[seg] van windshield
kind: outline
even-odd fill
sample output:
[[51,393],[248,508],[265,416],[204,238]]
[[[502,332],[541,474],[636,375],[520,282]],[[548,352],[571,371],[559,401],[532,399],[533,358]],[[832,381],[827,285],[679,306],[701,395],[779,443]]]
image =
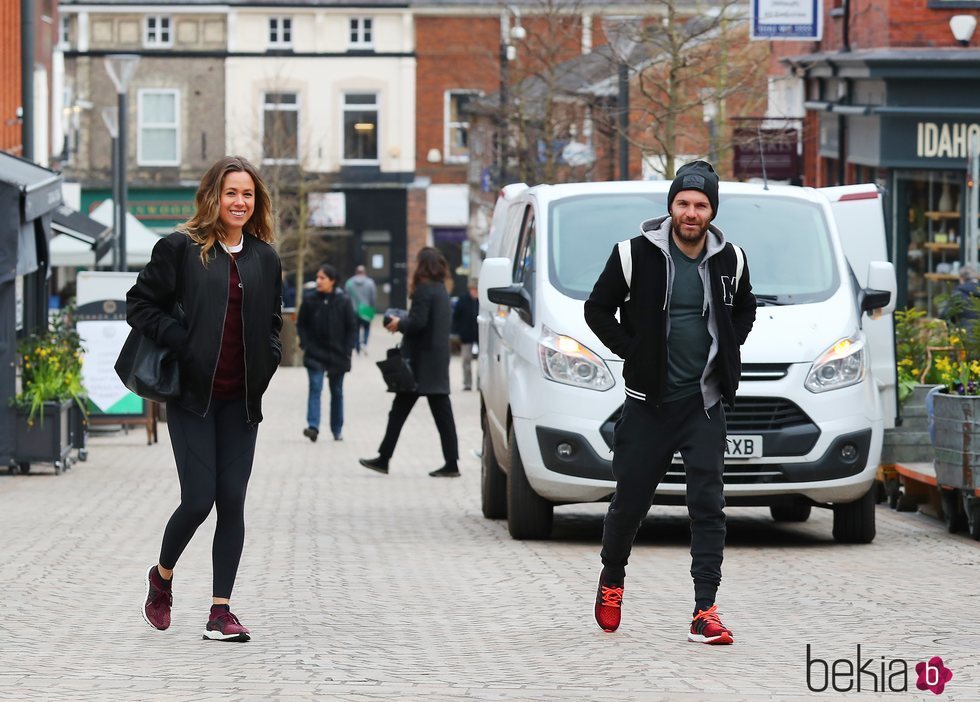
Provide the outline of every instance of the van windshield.
[[[827,228],[821,209],[814,204],[790,198],[769,197],[759,198],[748,195],[722,195],[719,207],[720,216],[713,222],[725,233],[726,239],[744,248],[750,269],[752,288],[760,304],[786,305],[818,302],[829,298],[839,286],[839,277]],[[559,201],[550,205],[549,272],[551,283],[566,295],[576,299],[587,299],[616,242],[636,236],[641,222],[666,211],[665,195],[631,194],[584,196]]]

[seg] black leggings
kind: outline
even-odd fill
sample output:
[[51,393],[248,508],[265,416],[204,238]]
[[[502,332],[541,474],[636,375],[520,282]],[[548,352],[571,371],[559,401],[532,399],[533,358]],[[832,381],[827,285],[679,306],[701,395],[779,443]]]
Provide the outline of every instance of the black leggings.
[[217,521],[212,550],[213,574],[213,597],[230,598],[240,561],[245,534],[244,511],[246,491],[254,456],[257,428],[247,424],[244,399],[228,400],[213,399],[207,415],[203,418],[180,407],[174,402],[167,403],[167,419],[181,490],[181,501],[166,527],[160,553],[160,566],[172,570],[199,526],[209,515],[213,506],[217,505]]
[[[456,466],[458,458],[458,444],[456,430],[449,395],[428,395],[426,397],[440,436],[443,454],[447,466]],[[421,395],[412,393],[396,393],[390,412],[385,435],[379,448],[379,455],[385,459],[391,459],[402,428],[411,410]]]

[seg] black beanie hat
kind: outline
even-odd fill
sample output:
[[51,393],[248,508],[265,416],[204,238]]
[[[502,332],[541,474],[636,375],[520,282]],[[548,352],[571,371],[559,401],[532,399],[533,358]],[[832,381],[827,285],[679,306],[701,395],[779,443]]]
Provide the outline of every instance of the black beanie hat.
[[684,190],[696,190],[705,194],[708,199],[712,209],[712,219],[717,216],[718,208],[718,195],[719,179],[711,164],[702,160],[698,160],[686,164],[678,170],[669,190],[667,200],[668,213],[670,212],[673,200],[678,193]]

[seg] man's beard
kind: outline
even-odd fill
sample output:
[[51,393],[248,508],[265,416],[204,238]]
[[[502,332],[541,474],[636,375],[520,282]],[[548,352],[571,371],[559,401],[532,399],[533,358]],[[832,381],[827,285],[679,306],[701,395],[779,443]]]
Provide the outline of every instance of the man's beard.
[[687,233],[682,229],[678,220],[672,218],[672,231],[677,238],[688,244],[698,244],[704,239],[711,222],[705,224],[703,228],[699,229],[696,233]]

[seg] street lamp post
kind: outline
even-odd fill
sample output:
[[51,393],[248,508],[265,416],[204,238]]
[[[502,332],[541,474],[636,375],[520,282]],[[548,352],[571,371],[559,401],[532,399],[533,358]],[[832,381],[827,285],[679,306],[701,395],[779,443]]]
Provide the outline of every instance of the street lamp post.
[[[118,142],[118,106],[101,108],[101,117],[109,133],[111,142],[112,201],[113,199],[112,222],[113,232],[119,232],[119,181],[118,174],[120,170]],[[114,236],[112,248],[112,270],[121,270],[120,265],[119,238]]]
[[617,117],[619,137],[619,180],[629,180],[629,142],[628,138],[629,122],[629,74],[631,54],[639,42],[640,23],[637,18],[625,16],[611,16],[603,18],[603,26],[617,63],[618,88],[617,93]]
[[105,56],[104,60],[106,69],[116,89],[118,99],[117,106],[117,115],[118,119],[114,170],[117,192],[116,210],[117,224],[116,235],[117,239],[115,269],[124,272],[127,268],[126,233],[126,215],[128,208],[127,197],[128,193],[127,182],[127,148],[128,84],[136,69],[140,56],[132,54],[112,54]]
[[[499,112],[497,126],[498,156],[498,179],[501,186],[506,185],[508,180],[507,169],[509,156],[508,152],[509,130],[509,61],[516,59],[516,47],[510,43],[511,39],[520,41],[526,37],[526,31],[521,24],[519,11],[515,8],[508,7],[501,16],[501,31],[499,53],[500,74],[499,101]],[[513,13],[515,17],[515,24],[513,28],[510,27],[509,13]]]
[[717,160],[717,126],[716,121],[718,114],[718,105],[714,94],[711,89],[702,89],[701,96],[703,115],[703,120],[707,127],[709,139],[708,159],[710,163],[716,164]]

